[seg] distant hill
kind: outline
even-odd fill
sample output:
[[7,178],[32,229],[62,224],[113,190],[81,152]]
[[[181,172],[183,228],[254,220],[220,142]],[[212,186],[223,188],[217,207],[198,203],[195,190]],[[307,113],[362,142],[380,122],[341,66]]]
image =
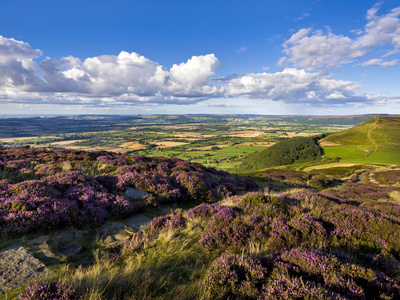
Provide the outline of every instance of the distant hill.
[[320,141],[320,144],[323,148],[326,156],[331,158],[336,157],[340,158],[344,160],[362,161],[366,163],[381,163],[396,164],[400,165],[400,117],[376,116],[369,120],[349,129],[331,134]]
[[243,159],[242,164],[239,168],[239,172],[246,172],[255,171],[271,167],[291,164],[298,160],[313,159],[322,155],[322,150],[318,144],[318,138],[314,137],[298,137],[295,138],[284,140],[260,152],[254,153]]

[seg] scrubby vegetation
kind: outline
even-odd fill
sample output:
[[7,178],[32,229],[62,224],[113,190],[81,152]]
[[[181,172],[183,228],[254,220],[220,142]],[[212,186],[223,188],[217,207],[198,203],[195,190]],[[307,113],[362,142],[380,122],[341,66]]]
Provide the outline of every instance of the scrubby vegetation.
[[[29,283],[17,290],[9,292],[2,299],[189,299],[400,299],[400,166],[358,163],[346,164],[333,163],[327,158],[320,158],[323,153],[316,137],[285,139],[266,150],[248,156],[244,161],[242,174],[234,175],[176,158],[132,156],[101,151],[90,152],[70,150],[49,151],[30,148],[0,148],[0,234],[3,247],[40,234],[57,232],[67,226],[71,232],[81,231],[87,241],[82,244],[92,261],[83,266],[73,259],[62,258],[57,266],[51,266],[53,274],[45,280]],[[126,234],[129,238],[114,246],[106,245],[102,229],[105,222],[121,221],[140,212],[151,216],[148,225],[139,231],[130,228]],[[351,152],[375,151],[365,161],[380,151],[381,144],[367,145],[356,143],[357,151]],[[372,127],[365,132],[375,143],[374,132],[383,121],[378,118],[363,125]],[[133,188],[148,193],[141,199],[128,198],[126,191]],[[175,209],[169,213],[161,209],[167,205]],[[219,148],[212,151],[224,151]]]
[[[178,159],[136,157],[100,152],[90,152],[65,150],[49,151],[26,148],[2,148],[0,152],[0,168],[2,180],[0,180],[0,238],[18,237],[31,232],[51,230],[63,226],[73,226],[80,228],[87,226],[99,226],[112,216],[122,218],[141,211],[148,205],[155,205],[159,203],[175,203],[193,201],[214,201],[241,191],[255,188],[256,184],[251,180],[234,176],[222,171],[218,171]],[[124,195],[129,186],[149,193],[143,201],[131,201]]]
[[260,152],[252,154],[242,160],[242,164],[238,170],[242,172],[255,171],[271,167],[291,164],[296,161],[299,160],[315,159],[323,154],[322,150],[317,143],[319,138],[313,137],[299,137],[282,141]]

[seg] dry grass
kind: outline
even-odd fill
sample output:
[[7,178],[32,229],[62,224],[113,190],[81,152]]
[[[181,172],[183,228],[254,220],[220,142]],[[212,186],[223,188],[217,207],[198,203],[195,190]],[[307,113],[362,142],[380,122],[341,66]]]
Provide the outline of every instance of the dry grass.
[[146,149],[146,145],[140,144],[139,142],[135,141],[131,142],[122,143],[120,146],[121,147],[125,149],[125,148],[129,150],[141,150]]
[[277,143],[275,142],[243,142],[245,143],[236,144],[239,146],[251,146],[249,145],[258,146],[269,147]]
[[81,142],[81,140],[71,140],[67,141],[63,141],[50,143],[47,145],[52,146],[58,146],[63,147],[69,145],[71,145],[77,142]]
[[211,146],[196,147],[188,149],[186,150],[199,150],[201,151],[210,150],[214,147],[224,148],[226,147],[230,147],[230,145],[209,145]]
[[163,149],[165,148],[169,148],[173,147],[180,146],[188,144],[189,143],[178,142],[166,141],[162,141],[160,142],[155,142],[154,145],[155,143],[158,147],[159,148]]
[[400,191],[393,191],[389,193],[389,195],[392,201],[393,199],[393,202],[398,203],[400,203]]
[[292,132],[287,132],[287,133],[280,135],[280,137],[291,138],[296,137],[300,137],[311,136],[319,134],[320,133],[310,132],[302,132],[298,133]]
[[309,172],[313,170],[317,170],[334,168],[339,167],[351,167],[357,165],[361,165],[358,163],[342,163],[338,162],[340,163],[331,163],[323,165],[316,165],[304,168],[302,171]]
[[263,132],[257,131],[230,131],[226,132],[228,136],[232,137],[236,137],[251,138],[257,137],[264,134]]

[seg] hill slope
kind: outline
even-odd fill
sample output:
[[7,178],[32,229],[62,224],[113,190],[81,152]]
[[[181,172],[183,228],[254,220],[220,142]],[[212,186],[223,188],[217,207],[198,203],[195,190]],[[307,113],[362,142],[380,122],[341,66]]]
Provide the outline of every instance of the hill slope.
[[332,134],[321,140],[320,145],[323,147],[325,155],[330,158],[339,157],[343,160],[371,163],[377,163],[400,164],[400,117],[389,117],[377,116],[350,129]]
[[243,159],[242,164],[238,169],[242,172],[246,172],[259,170],[270,167],[291,164],[296,161],[302,159],[313,159],[322,155],[322,150],[318,145],[318,138],[312,137],[299,137],[282,141],[258,153],[254,153]]

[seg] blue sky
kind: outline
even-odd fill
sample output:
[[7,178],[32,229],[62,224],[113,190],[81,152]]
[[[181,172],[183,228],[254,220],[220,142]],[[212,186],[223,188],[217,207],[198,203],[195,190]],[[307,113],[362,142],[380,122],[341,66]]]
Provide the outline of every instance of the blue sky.
[[334,115],[372,113],[400,113],[400,1],[388,0],[379,2],[366,0],[351,1],[335,0],[228,1],[118,0],[111,1],[41,0],[16,0],[0,2],[0,114],[107,114],[198,113],[303,114]]

